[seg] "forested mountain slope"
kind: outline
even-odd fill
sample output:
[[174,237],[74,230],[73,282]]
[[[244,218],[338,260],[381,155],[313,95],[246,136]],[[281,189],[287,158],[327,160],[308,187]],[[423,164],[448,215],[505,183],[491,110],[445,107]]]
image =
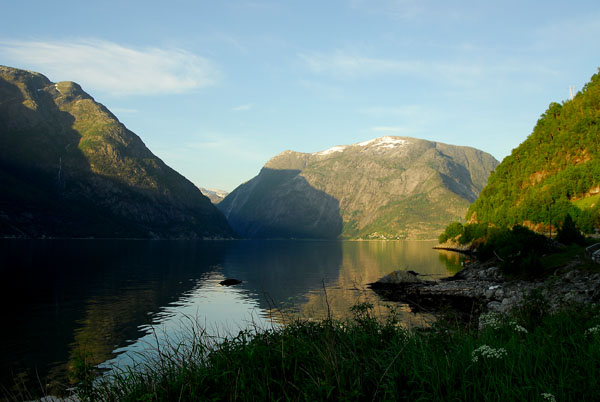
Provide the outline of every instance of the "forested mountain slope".
[[511,226],[518,223],[549,225],[559,225],[569,213],[583,231],[591,232],[597,227],[600,208],[600,76],[596,74],[573,99],[560,104],[552,103],[538,121],[531,135],[508,156],[502,162],[490,177],[489,182],[479,197],[468,210],[467,219],[473,222],[490,223],[501,226]]

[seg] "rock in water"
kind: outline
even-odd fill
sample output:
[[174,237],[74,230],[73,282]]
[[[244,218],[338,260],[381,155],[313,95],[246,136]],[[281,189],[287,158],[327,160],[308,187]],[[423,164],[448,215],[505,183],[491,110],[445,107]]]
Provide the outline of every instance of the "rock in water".
[[379,284],[380,285],[396,285],[422,283],[428,282],[417,277],[417,275],[414,271],[410,271],[396,270],[389,274],[376,281],[373,285]]
[[236,285],[242,283],[242,281],[237,279],[229,278],[219,282],[220,285],[225,286],[229,286]]

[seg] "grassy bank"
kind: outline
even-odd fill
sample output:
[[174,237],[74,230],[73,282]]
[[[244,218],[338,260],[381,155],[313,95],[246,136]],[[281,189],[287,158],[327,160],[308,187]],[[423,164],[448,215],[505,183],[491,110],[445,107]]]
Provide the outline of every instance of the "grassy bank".
[[368,305],[356,305],[354,321],[340,322],[332,319],[319,322],[295,322],[283,328],[254,333],[244,332],[218,345],[207,345],[200,337],[162,351],[161,357],[103,380],[93,382],[84,368],[80,372],[79,396],[91,400],[128,401],[180,400],[184,401],[233,400],[250,401],[283,400],[369,400],[510,401],[593,401],[600,395],[600,313],[597,307],[572,306],[554,315],[547,314],[543,300],[531,296],[525,306],[508,317],[481,317],[482,329],[439,323],[430,328],[409,333],[392,318],[381,322],[372,316]]

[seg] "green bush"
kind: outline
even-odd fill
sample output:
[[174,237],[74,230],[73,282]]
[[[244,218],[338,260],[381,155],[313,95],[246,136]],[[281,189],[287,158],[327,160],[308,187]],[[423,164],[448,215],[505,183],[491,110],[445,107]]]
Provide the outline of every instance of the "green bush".
[[456,239],[457,242],[462,245],[467,244],[477,239],[481,239],[486,237],[489,229],[489,225],[485,223],[464,224],[464,225],[459,222],[453,222],[448,225],[443,233],[438,238],[439,243],[443,243],[449,240]]
[[478,250],[478,254],[481,259],[488,259],[495,256],[499,261],[499,268],[505,273],[511,275],[533,274],[534,275],[540,272],[542,267],[540,260],[541,256],[549,251],[548,241],[545,236],[538,234],[523,226],[519,225],[515,225],[512,229],[504,228],[489,229],[487,238]]
[[567,214],[561,227],[559,228],[558,233],[556,240],[561,243],[568,245],[574,243],[580,245],[585,245],[585,238],[576,226],[570,214]]
[[463,232],[461,236],[459,237],[458,242],[461,244],[466,244],[471,242],[477,239],[482,239],[486,237],[489,229],[489,225],[485,223],[477,223],[471,224],[464,225]]
[[456,238],[458,236],[463,234],[463,225],[459,222],[451,222],[446,228],[444,232],[440,235],[438,239],[439,243],[443,243],[447,241],[448,240]]
[[542,271],[541,257],[551,250],[548,240],[545,236],[538,234],[523,226],[517,224],[511,229],[504,227],[494,227],[484,223],[468,224],[464,225],[458,222],[452,222],[439,238],[440,244],[449,239],[456,239],[459,244],[477,243],[477,257],[482,260],[486,260],[496,257],[499,261],[499,267],[504,273],[515,276],[522,275],[536,275]]

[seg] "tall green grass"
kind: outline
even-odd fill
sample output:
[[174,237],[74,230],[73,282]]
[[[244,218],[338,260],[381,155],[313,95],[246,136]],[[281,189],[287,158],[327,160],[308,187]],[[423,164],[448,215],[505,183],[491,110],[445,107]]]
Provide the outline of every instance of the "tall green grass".
[[480,321],[487,325],[479,329],[440,322],[429,328],[407,332],[393,317],[382,321],[373,316],[369,305],[364,304],[354,307],[354,320],[342,321],[329,319],[318,322],[296,321],[282,328],[263,331],[245,331],[220,343],[207,342],[200,331],[184,343],[169,346],[155,357],[135,367],[103,377],[92,383],[86,380],[79,389],[79,397],[85,400],[124,401],[209,401],[213,400],[248,401],[320,401],[324,400],[357,401],[546,401],[597,401],[600,393],[600,310],[596,307],[573,306],[555,314],[548,314],[543,303],[532,301],[509,317],[489,317]]

